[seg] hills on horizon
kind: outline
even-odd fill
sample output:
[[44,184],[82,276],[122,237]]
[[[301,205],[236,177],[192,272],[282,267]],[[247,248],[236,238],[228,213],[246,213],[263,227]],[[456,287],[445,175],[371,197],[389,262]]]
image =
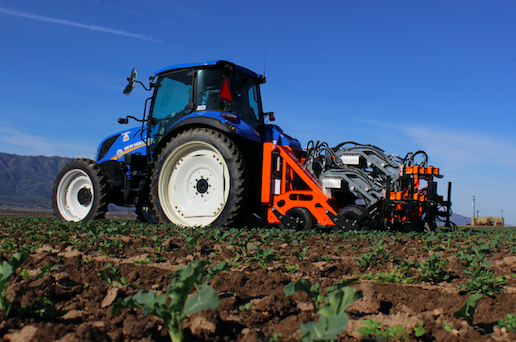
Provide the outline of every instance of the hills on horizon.
[[23,156],[14,154],[0,153],[0,205],[14,207],[51,209],[51,194],[54,180],[57,174],[71,158],[56,156],[49,157],[43,156]]
[[[43,156],[25,156],[0,152],[0,206],[11,208],[28,209],[33,209],[37,208],[47,210],[51,210],[52,206],[51,199],[52,189],[55,178],[57,174],[72,158],[56,156],[49,157]],[[470,223],[471,218],[457,214],[453,214],[450,220],[459,225],[465,225]],[[113,205],[110,205],[110,210],[116,210]]]

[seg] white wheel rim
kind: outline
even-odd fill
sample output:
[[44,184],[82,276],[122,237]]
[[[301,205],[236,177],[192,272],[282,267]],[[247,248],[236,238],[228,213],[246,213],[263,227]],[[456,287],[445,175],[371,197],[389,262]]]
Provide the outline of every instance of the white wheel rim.
[[[94,200],[93,195],[94,193],[93,184],[90,177],[83,170],[75,169],[67,172],[62,178],[57,189],[56,200],[59,212],[65,220],[78,222],[84,219],[90,213]],[[79,192],[83,189],[90,191],[91,199],[89,202],[81,204],[79,200]]]
[[183,226],[205,226],[214,222],[224,209],[230,190],[230,181],[229,170],[223,157],[217,149],[205,142],[193,141],[181,145],[168,156],[161,169],[158,180],[158,195],[161,207],[164,213],[171,222]]

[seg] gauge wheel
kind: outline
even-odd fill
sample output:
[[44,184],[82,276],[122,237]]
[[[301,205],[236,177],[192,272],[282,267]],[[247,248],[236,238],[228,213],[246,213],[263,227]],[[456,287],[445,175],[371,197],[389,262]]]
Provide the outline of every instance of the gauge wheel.
[[244,206],[246,191],[246,175],[244,163],[241,153],[233,141],[219,131],[207,128],[196,128],[182,132],[171,140],[158,155],[151,182],[151,197],[157,217],[161,223],[171,223],[185,227],[208,226],[229,226],[235,224]]
[[[357,220],[363,213],[365,209],[363,207],[356,205],[348,205],[341,209],[338,213],[338,215],[347,219]],[[359,225],[354,229],[350,229],[353,231],[357,231],[361,230],[368,231],[372,228],[368,225]]]
[[[294,226],[296,231],[307,231],[311,230],[314,226],[314,218],[308,209],[304,208],[297,207],[291,209],[287,211],[286,215],[290,216],[294,218],[295,222]],[[291,229],[287,227],[284,223],[280,224],[280,229]]]
[[54,215],[59,219],[68,221],[83,222],[87,222],[91,220],[102,219],[107,211],[108,199],[108,186],[107,179],[97,163],[92,160],[82,158],[73,160],[64,166],[57,176],[52,191],[52,204],[54,211]]

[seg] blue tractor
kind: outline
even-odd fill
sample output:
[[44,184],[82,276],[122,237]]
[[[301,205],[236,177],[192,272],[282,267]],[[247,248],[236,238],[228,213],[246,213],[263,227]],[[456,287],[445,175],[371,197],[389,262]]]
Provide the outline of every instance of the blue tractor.
[[[279,127],[265,122],[274,120],[274,113],[263,113],[259,86],[265,82],[265,77],[230,62],[219,60],[205,63],[174,65],[157,71],[150,79],[149,89],[137,79],[138,73],[134,68],[123,93],[129,95],[137,82],[153,94],[146,101],[142,120],[130,116],[117,120],[126,125],[130,119],[141,122],[139,126],[121,131],[101,142],[94,160],[84,158],[72,160],[58,173],[53,190],[52,199],[55,217],[70,221],[86,221],[104,218],[109,203],[135,208],[138,219],[154,223],[171,223],[186,227],[255,225],[275,224],[294,229],[310,229],[316,224],[347,229],[364,229],[405,225],[411,229],[433,229],[438,216],[449,218],[451,203],[437,196],[433,177],[439,174],[433,168],[429,172],[425,160],[416,173],[410,171],[401,178],[400,168],[414,166],[414,153],[397,161],[374,146],[355,144],[351,147],[328,148],[325,144],[312,144],[304,151],[298,141],[285,134]],[[421,179],[429,185],[418,190]]]

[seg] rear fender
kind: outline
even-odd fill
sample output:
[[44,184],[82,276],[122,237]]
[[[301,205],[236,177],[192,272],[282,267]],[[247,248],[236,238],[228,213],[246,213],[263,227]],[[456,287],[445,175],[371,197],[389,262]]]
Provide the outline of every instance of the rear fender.
[[231,137],[234,141],[243,140],[248,140],[260,143],[261,141],[261,134],[258,132],[239,117],[238,114],[228,113],[237,117],[232,121],[228,120],[223,117],[224,112],[196,112],[188,115],[175,123],[173,127],[170,128],[166,134],[155,147],[151,154],[154,160],[161,150],[172,138],[180,132],[193,127],[205,127],[214,129],[222,132]]

